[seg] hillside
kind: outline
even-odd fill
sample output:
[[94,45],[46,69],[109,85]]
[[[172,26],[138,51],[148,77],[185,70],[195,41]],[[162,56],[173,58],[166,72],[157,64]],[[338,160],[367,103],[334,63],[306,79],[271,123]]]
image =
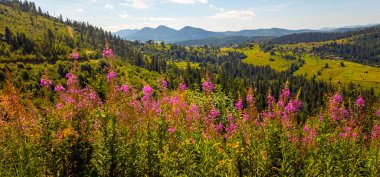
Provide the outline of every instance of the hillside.
[[131,52],[132,48],[130,42],[122,39],[100,28],[92,26],[87,23],[67,20],[65,21],[61,18],[51,17],[47,12],[43,12],[40,8],[36,8],[35,4],[30,2],[19,3],[16,1],[0,1],[0,61],[27,61],[31,62],[42,61],[50,61],[65,60],[69,59],[69,54],[75,50],[80,54],[81,58],[85,60],[90,59],[97,59],[101,57],[101,51],[105,43],[105,38],[110,44],[114,46],[115,53],[123,57],[138,52]]
[[289,35],[276,38],[270,40],[270,43],[275,44],[281,44],[284,50],[289,50],[305,49],[309,54],[316,55],[322,58],[336,58],[355,62],[373,66],[380,66],[380,26],[371,26],[373,27],[360,28],[353,31],[334,33],[306,33]]

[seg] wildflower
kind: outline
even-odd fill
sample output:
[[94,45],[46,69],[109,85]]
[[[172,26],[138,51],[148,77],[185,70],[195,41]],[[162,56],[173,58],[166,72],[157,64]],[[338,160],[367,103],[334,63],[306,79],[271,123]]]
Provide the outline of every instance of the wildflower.
[[66,78],[68,79],[67,82],[68,87],[69,86],[74,84],[77,83],[77,76],[69,72],[69,73],[66,74]]
[[221,132],[222,132],[224,127],[222,123],[219,123],[216,128],[216,131]]
[[365,107],[366,104],[362,96],[359,96],[357,100],[356,101],[356,106],[360,108],[363,107]]
[[122,85],[119,89],[119,91],[121,91],[125,93],[127,93],[128,92],[130,87],[127,85]]
[[40,85],[43,87],[48,88],[52,85],[52,81],[48,79],[45,79],[43,76],[40,81]]
[[57,84],[59,85],[56,85],[54,90],[56,91],[54,92],[60,92],[65,90],[65,89],[61,84]]
[[270,93],[268,93],[266,98],[267,100],[268,105],[272,107],[276,100],[275,99]]
[[153,94],[153,91],[152,87],[148,86],[144,86],[142,89],[144,96],[149,96]]
[[108,82],[113,79],[117,77],[117,73],[115,71],[111,70],[107,75],[107,80]]
[[103,58],[106,59],[112,59],[110,60],[114,59],[114,55],[112,49],[106,50],[107,49],[103,50]]
[[211,82],[205,81],[207,82],[203,82],[202,87],[203,91],[208,92],[212,92],[214,89],[214,84]]
[[210,111],[210,117],[215,118],[219,116],[220,116],[220,114],[218,110],[217,109],[213,109],[211,110]]
[[235,104],[235,109],[238,110],[243,109],[243,102],[240,98]]
[[376,115],[380,118],[380,108],[376,111]]
[[178,86],[180,86],[180,90],[183,91],[187,89],[187,87],[185,83],[182,83]]
[[339,103],[343,100],[342,95],[338,94],[335,94],[331,99],[330,101],[332,101],[336,103]]
[[170,128],[169,127],[168,132],[172,134],[176,132],[176,129],[174,128]]
[[281,97],[284,99],[288,99],[290,96],[290,90],[286,88],[287,89],[282,89]]
[[70,56],[72,59],[78,60],[79,58],[79,54],[77,53],[71,53]]
[[165,88],[167,88],[167,84],[168,84],[166,80],[164,80],[163,79],[162,84],[164,87]]

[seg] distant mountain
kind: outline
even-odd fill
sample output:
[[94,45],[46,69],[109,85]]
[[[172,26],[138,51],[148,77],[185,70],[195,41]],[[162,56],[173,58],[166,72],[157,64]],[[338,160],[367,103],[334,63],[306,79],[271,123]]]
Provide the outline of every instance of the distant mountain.
[[232,36],[242,36],[246,37],[261,36],[272,36],[276,37],[286,35],[298,33],[312,32],[316,32],[316,30],[302,29],[304,30],[290,30],[278,28],[272,28],[268,29],[263,29],[249,30],[245,30],[234,32],[228,31],[230,32],[224,32],[225,35]]
[[133,30],[129,31],[123,30],[116,32],[115,34],[125,39],[132,40],[148,41],[147,40],[163,41],[167,43],[174,43],[182,41],[186,41],[197,40],[215,37],[232,37],[232,36],[236,37],[238,36],[243,37],[266,36],[272,36],[276,37],[291,34],[309,32],[313,32],[316,30],[307,30],[309,29],[301,30],[291,30],[276,28],[266,29],[246,30],[238,31],[216,32],[204,30],[204,29],[187,26],[179,30],[177,30],[161,25],[156,28],[152,28],[146,27],[140,30],[135,31]]
[[213,37],[201,39],[176,42],[176,44],[186,46],[201,46],[206,45],[211,46],[209,45],[223,47],[225,46],[228,46],[245,42],[255,42],[262,41],[273,38],[274,37],[262,36],[251,37],[237,36],[225,36],[221,37]]
[[138,32],[140,30],[136,29],[123,29],[125,30],[121,30],[115,33],[115,35],[120,36],[129,36],[134,34]]
[[[373,25],[362,25],[350,26],[339,28],[323,28],[319,30],[302,29],[300,30],[292,30],[277,28],[248,30],[234,31],[218,32],[208,31],[201,28],[198,28],[187,26],[179,30],[173,29],[163,25],[153,28],[146,27],[140,30],[122,30],[115,33],[117,35],[125,39],[130,40],[148,41],[147,40],[163,41],[167,43],[177,43],[183,41],[183,43],[200,44],[204,44],[209,42],[210,40],[219,43],[224,40],[225,41],[229,40],[233,41],[237,39],[236,37],[253,37],[262,36],[267,37],[269,36],[274,37],[278,37],[295,34],[306,33],[322,32],[331,33],[339,33],[351,31],[364,28],[370,26],[375,26]],[[236,41],[240,41],[244,38],[240,38],[240,39]],[[227,37],[235,37],[233,38],[225,38]]]

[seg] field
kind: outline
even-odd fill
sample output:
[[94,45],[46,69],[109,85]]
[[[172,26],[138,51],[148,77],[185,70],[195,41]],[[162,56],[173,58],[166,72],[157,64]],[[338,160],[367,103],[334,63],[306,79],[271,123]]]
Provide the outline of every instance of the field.
[[[344,67],[340,67],[342,60],[323,59],[323,60],[318,57],[311,56],[307,54],[303,54],[302,58],[306,62],[299,70],[294,73],[294,75],[307,75],[310,79],[314,74],[319,80],[330,81],[330,80],[334,83],[342,83],[347,84],[351,82],[355,84],[359,84],[362,88],[367,89],[373,87],[377,96],[380,92],[380,68],[373,67],[347,61],[343,61]],[[255,45],[252,50],[247,48],[241,49],[237,49],[235,50],[243,53],[248,56],[242,61],[254,65],[263,66],[268,65],[272,68],[279,71],[284,71],[288,69],[295,60],[288,60],[283,58],[277,54],[274,56],[270,56],[270,53],[261,51],[258,45]],[[223,48],[222,51],[233,51],[236,49],[229,48]],[[292,44],[293,47],[298,45],[300,47],[305,45],[303,44]],[[329,67],[324,69],[326,62]],[[274,59],[274,61],[269,61],[270,57]],[[313,44],[308,43],[307,46],[312,46]],[[320,72],[320,75],[317,73]]]
[[[235,51],[244,53],[248,57],[244,59],[243,58],[243,62],[250,64],[261,66],[264,66],[269,65],[270,67],[279,71],[287,71],[294,60],[287,60],[277,55],[273,56],[270,55],[270,53],[266,53],[260,50],[260,47],[257,45],[253,45],[255,46],[251,49],[247,48],[242,49],[222,48],[221,51]],[[274,61],[270,61],[270,58],[274,59]]]
[[[179,61],[181,62],[170,62],[168,63],[173,63],[177,65],[178,67],[182,69],[186,69],[187,65],[188,62],[184,61]],[[199,67],[199,63],[191,62],[189,62],[190,66],[193,68],[197,68]]]
[[[318,80],[331,81],[335,83],[341,82],[339,83],[347,84],[351,82],[355,84],[359,84],[363,88],[367,89],[373,87],[374,87],[375,93],[378,94],[380,93],[380,68],[377,68],[360,64],[355,63],[346,61],[344,61],[344,67],[341,66],[341,60],[322,60],[317,57],[306,56],[302,58],[305,60],[306,64],[293,74],[298,75],[307,75],[310,79],[314,74]],[[328,68],[324,68],[326,64],[328,64]],[[317,74],[320,70],[320,75]]]

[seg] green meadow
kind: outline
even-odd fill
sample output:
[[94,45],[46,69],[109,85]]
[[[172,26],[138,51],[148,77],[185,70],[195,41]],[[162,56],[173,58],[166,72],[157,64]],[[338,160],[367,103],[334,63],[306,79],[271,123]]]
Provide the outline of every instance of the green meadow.
[[[380,94],[380,68],[373,67],[365,65],[347,61],[327,59],[320,59],[319,57],[311,56],[305,53],[302,57],[303,60],[305,60],[305,64],[298,70],[293,75],[305,75],[310,78],[311,78],[315,75],[318,80],[329,81],[335,83],[339,83],[348,84],[351,82],[358,85],[364,89],[369,89],[373,87],[376,94]],[[244,53],[248,57],[244,59],[243,58],[243,62],[255,65],[262,66],[268,65],[272,68],[279,71],[286,71],[291,65],[295,60],[288,60],[283,58],[278,54],[271,56],[269,52],[263,52],[257,44],[252,49],[248,48],[240,49],[224,48],[220,51],[235,51]],[[311,46],[315,44],[307,43],[309,44],[303,43],[305,44],[291,44],[286,46],[299,47]],[[274,61],[270,61],[270,58],[274,59]],[[343,61],[344,66],[340,66]],[[348,42],[342,40],[339,42]],[[328,67],[326,69],[325,67],[327,63]]]

